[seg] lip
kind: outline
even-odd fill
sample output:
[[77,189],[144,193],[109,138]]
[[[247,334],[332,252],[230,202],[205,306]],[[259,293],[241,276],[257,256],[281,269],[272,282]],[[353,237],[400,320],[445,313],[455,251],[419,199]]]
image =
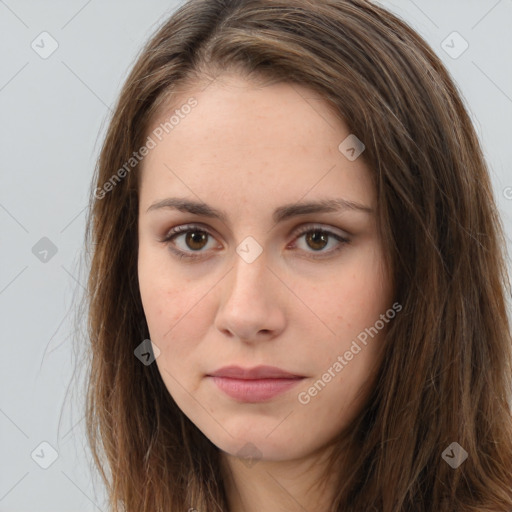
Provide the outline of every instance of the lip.
[[232,398],[241,402],[263,402],[283,393],[300,382],[305,377],[300,375],[293,374],[277,367],[263,365],[252,368],[244,368],[236,366],[226,366],[207,375],[216,385],[219,389]]
[[245,368],[232,365],[230,366],[223,367],[207,375],[209,376],[216,377],[227,377],[237,379],[243,379],[247,380],[254,379],[279,379],[284,378],[288,379],[305,377],[297,374],[293,374],[275,366],[262,365],[251,368]]

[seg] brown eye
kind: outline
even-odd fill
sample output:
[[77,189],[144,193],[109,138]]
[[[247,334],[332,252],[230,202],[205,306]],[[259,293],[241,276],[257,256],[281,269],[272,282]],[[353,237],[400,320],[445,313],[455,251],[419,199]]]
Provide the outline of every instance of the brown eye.
[[210,233],[198,226],[184,225],[186,226],[179,226],[170,231],[165,238],[160,241],[169,246],[169,250],[181,258],[188,258],[192,259],[202,257],[207,252],[205,248],[213,237]]
[[306,233],[306,241],[309,247],[315,250],[321,250],[327,245],[329,236],[326,232],[319,230],[314,230]]
[[196,251],[201,249],[205,246],[207,241],[208,233],[201,231],[187,231],[185,238],[185,242],[188,248]]
[[[208,242],[215,240],[212,234],[198,226],[190,225],[183,225],[173,229],[160,241],[169,246],[169,250],[182,259],[190,259],[201,258],[207,254],[207,250]],[[329,257],[341,250],[345,245],[350,243],[349,239],[336,232],[318,227],[308,226],[296,235],[296,240],[304,239],[305,243],[305,247],[298,247],[302,252],[309,253],[309,257],[315,259]],[[325,250],[324,249],[328,246],[335,246]]]
[[[339,251],[346,245],[350,243],[349,239],[341,234],[321,227],[311,226],[307,226],[298,232],[295,239],[302,243],[294,242],[302,252],[309,253],[310,258],[316,259],[330,257]],[[328,245],[329,248],[325,249]]]

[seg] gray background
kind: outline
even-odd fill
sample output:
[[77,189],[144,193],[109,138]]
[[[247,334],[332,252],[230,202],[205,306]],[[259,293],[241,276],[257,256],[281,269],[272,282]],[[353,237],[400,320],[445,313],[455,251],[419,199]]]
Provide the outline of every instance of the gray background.
[[[1,153],[0,214],[1,240],[0,310],[2,318],[2,337],[0,419],[0,511],[83,511],[106,510],[103,487],[91,466],[84,433],[80,379],[76,379],[73,321],[76,297],[82,293],[86,278],[80,264],[89,186],[100,145],[113,103],[141,45],[178,5],[175,1],[154,0],[147,2],[100,0],[46,1],[0,0],[0,41],[2,52],[0,71]],[[387,0],[379,3],[401,16],[426,38],[443,60],[460,88],[484,147],[509,244],[512,231],[512,153],[511,130],[512,96],[512,0],[483,0],[435,1]],[[39,35],[46,30],[59,47],[44,59],[40,54],[51,49],[51,38]],[[461,56],[463,40],[449,35],[456,30],[470,46]],[[52,449],[42,443],[49,443],[57,453],[52,459]]]

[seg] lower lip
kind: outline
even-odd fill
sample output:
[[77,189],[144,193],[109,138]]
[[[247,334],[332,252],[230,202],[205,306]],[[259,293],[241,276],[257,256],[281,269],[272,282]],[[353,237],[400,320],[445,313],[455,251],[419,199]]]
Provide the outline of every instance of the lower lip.
[[214,382],[221,390],[232,398],[242,402],[261,402],[269,400],[274,397],[285,392],[302,381],[302,378],[297,378],[247,379],[240,379],[224,377],[220,377],[212,376]]

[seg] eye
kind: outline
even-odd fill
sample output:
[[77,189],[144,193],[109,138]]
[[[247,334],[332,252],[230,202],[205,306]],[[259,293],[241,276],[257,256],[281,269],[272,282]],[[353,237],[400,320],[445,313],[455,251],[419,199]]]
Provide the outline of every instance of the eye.
[[[161,242],[169,245],[169,249],[180,258],[187,258],[192,259],[201,257],[201,254],[189,254],[189,252],[205,252],[200,250],[207,246],[208,238],[213,236],[207,231],[198,226],[192,225],[183,225],[172,229]],[[184,236],[185,234],[184,243],[185,247],[177,249],[173,246],[178,245],[174,241]]]
[[[310,255],[313,258],[321,258],[328,257],[342,249],[344,245],[350,243],[350,239],[345,236],[319,226],[313,226],[309,225],[304,227],[296,234],[297,240],[305,236],[304,241],[307,247],[313,250],[313,253],[318,253]],[[322,250],[333,240],[335,241],[334,248],[327,250]]]
[[[203,249],[207,247],[208,243],[213,236],[208,231],[201,227],[196,225],[184,225],[175,227],[160,241],[168,246],[171,251],[180,258],[184,258],[193,259],[202,257]],[[328,257],[333,253],[337,252],[350,242],[347,237],[324,228],[316,226],[304,226],[298,233],[294,233],[296,238],[294,242],[305,236],[304,241],[307,247],[313,251],[303,250],[310,253],[312,259]],[[336,241],[335,247],[325,251],[324,250],[332,240]],[[179,240],[184,236],[181,247],[175,240]]]

